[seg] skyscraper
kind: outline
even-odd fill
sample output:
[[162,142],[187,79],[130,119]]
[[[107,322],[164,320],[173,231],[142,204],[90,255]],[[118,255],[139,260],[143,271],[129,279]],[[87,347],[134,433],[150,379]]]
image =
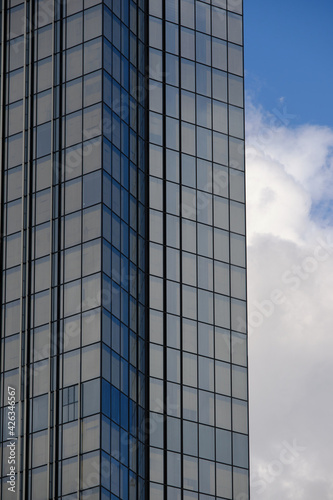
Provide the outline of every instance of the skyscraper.
[[26,500],[67,499],[179,500],[248,499],[248,446],[245,228],[242,0],[43,0],[37,1],[1,0],[1,262],[3,278],[1,284],[1,498]]

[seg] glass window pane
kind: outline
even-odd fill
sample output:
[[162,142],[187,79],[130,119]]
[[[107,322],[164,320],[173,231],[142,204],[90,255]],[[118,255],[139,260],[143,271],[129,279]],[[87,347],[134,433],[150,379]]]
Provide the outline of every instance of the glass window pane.
[[149,45],[158,49],[162,50],[162,20],[150,16],[149,21]]
[[166,5],[166,19],[175,23],[179,22],[178,21],[178,0],[168,0],[167,4]]
[[67,32],[67,38],[66,42],[67,48],[82,43],[83,25],[83,17],[82,12],[75,15],[68,17],[66,25],[67,29],[66,34]]
[[211,37],[201,33],[196,32],[196,61],[203,64],[210,65],[211,63]]
[[[232,455],[231,450],[231,433],[232,432],[220,429],[216,429],[216,457],[217,461],[229,464],[231,464],[231,460]],[[220,495],[219,490],[217,493]]]
[[187,353],[183,353],[183,384],[194,387],[197,387],[197,356],[192,354]]
[[73,458],[62,461],[62,491],[63,495],[75,492],[77,487],[77,470],[78,466],[77,463],[78,457]]
[[192,61],[187,60],[182,58],[181,63],[181,87],[184,89],[194,92],[195,90],[195,63]]
[[50,308],[50,298],[49,296],[50,294],[49,290],[47,291],[36,294],[35,295],[35,324],[36,326],[49,322]]
[[226,165],[228,164],[228,138],[226,135],[218,133],[219,132],[214,132],[213,135],[213,158],[214,162],[219,163]]
[[232,361],[233,363],[245,366],[247,365],[247,339],[245,335],[239,333],[233,332],[232,335]]
[[7,70],[12,71],[23,66],[24,56],[25,51],[24,50],[24,37],[22,36],[8,42],[9,61],[7,63]]
[[213,460],[215,459],[215,444],[214,431],[214,427],[205,426],[203,425],[199,425],[199,456],[206,459]]
[[101,68],[102,60],[102,49],[101,38],[96,39],[84,44],[84,72],[85,74],[98,69]]
[[233,433],[233,464],[239,467],[248,468],[248,436],[241,434]]
[[81,377],[83,381],[91,379],[100,376],[100,364],[101,366],[100,359],[101,356],[100,351],[100,343],[89,346],[82,349],[82,362],[81,364],[82,368],[82,372]]
[[198,435],[197,424],[191,421],[183,420],[183,450],[185,454],[192,455],[198,455]]
[[7,305],[6,308],[5,330],[5,334],[8,336],[15,333],[19,332],[20,328],[20,301],[18,300]]
[[[201,64],[196,64],[196,89],[198,93],[205,95],[209,97],[211,96],[211,68],[207,66],[205,66]],[[190,90],[192,89],[187,89]]]
[[229,103],[238,106],[243,107],[243,79],[240,77],[234,76],[236,75],[229,74],[228,77],[229,99]]
[[79,109],[82,108],[82,77],[77,79],[73,80],[66,84],[66,113],[70,113]]
[[244,267],[245,265],[245,237],[240,235],[235,234],[231,234],[230,238],[231,254],[231,260],[232,264],[238,265]]
[[71,422],[64,425],[62,429],[63,445],[63,458],[67,458],[78,454],[78,431],[77,429],[78,425],[77,421],[75,422]]
[[102,34],[102,7],[103,6],[99,5],[90,9],[86,9],[84,12],[84,39],[85,41],[96,37]]
[[243,116],[244,116],[243,110],[244,109],[233,106],[229,106],[229,134],[239,138],[244,138],[244,120]]
[[9,106],[8,106],[7,110],[8,114],[8,135],[12,135],[17,133],[21,131],[22,130],[23,122],[23,101],[21,100]]
[[42,259],[40,259],[35,261],[35,290],[36,292],[47,289],[50,285],[50,257],[46,257]]
[[19,367],[20,359],[19,337],[18,335],[14,335],[5,340],[5,370],[7,371]]
[[244,141],[231,137],[229,137],[229,141],[230,163],[230,167],[240,170],[244,170]]
[[39,157],[47,155],[51,153],[51,122],[45,124],[37,127],[37,157]]
[[211,99],[198,95],[196,96],[197,112],[197,124],[201,126],[210,128],[211,126]]
[[184,57],[188,59],[194,60],[195,56],[195,32],[192,30],[182,27],[181,30],[181,53],[182,57]]
[[198,491],[198,459],[193,457],[183,456],[183,472],[184,484],[184,488],[191,490]]
[[48,121],[51,120],[52,116],[52,97],[51,90],[47,90],[47,91],[39,93],[37,97],[37,124],[40,124]]
[[66,74],[67,80],[78,77],[82,75],[82,70],[83,66],[82,55],[83,51],[82,49],[82,45],[78,46],[66,51]]
[[222,100],[222,101],[226,102],[227,100],[227,73],[214,69],[213,70],[212,74],[213,82],[213,95],[214,99]]
[[231,398],[225,396],[215,395],[216,405],[216,426],[226,429],[231,429]]
[[181,455],[178,453],[167,452],[167,480],[169,485],[180,488],[181,484]]
[[213,495],[215,494],[215,463],[208,461],[199,459],[199,491],[205,493]]
[[228,122],[227,105],[223,103],[221,103],[217,101],[213,101],[213,126],[214,130],[220,132],[224,133],[228,133]]
[[229,278],[230,269],[228,264],[222,263],[215,261],[214,265],[215,287],[215,291],[218,293],[225,294],[223,295],[228,295],[230,291]]
[[197,237],[198,253],[201,255],[208,257],[212,257],[212,247],[213,243],[212,238],[212,227],[206,226],[202,224],[197,224]]
[[66,247],[79,243],[81,239],[81,212],[77,212],[79,213],[72,214],[66,217],[65,218],[65,243]]
[[219,8],[212,7],[212,35],[215,37],[219,38],[226,39],[226,11]]
[[52,85],[52,59],[51,57],[42,60],[38,62],[37,69],[37,91],[40,92],[51,87]]
[[48,431],[41,431],[43,432],[34,433],[32,439],[32,467],[38,467],[47,463],[48,461]]
[[53,38],[52,33],[53,25],[51,24],[43,28],[38,30],[38,59],[42,59],[51,55],[52,53],[52,44]]
[[82,420],[82,452],[85,453],[99,448],[100,444],[100,416],[99,415],[95,416],[89,417]]
[[245,180],[244,173],[233,169],[230,169],[230,198],[237,201],[244,203],[245,201]]
[[[199,421],[204,424],[213,426],[215,421],[214,416],[214,395],[215,394],[200,390],[199,393]],[[216,425],[218,425],[218,416],[217,414]]]
[[48,482],[47,467],[40,467],[32,470],[32,476],[31,480],[32,484],[31,489],[32,487],[32,497],[37,500],[42,500],[46,498],[48,494]]
[[207,291],[198,289],[198,320],[207,323],[213,323],[213,294]]
[[189,320],[184,319],[183,322],[183,349],[187,351],[196,353],[197,351],[197,326],[196,322]]
[[249,475],[248,470],[234,468],[233,471],[233,479],[234,495],[236,495],[236,499],[238,497],[244,498],[242,499],[247,500],[249,499]]
[[211,12],[210,5],[205,4],[201,2],[196,2],[196,30],[201,31],[208,34],[210,33],[210,14]]
[[18,100],[22,98],[23,88],[23,69],[18,69],[18,70],[10,72],[8,75],[8,89],[9,101],[10,103]]
[[239,399],[247,399],[247,372],[246,368],[241,367],[233,365],[232,368],[232,393],[233,397],[235,397]]
[[50,191],[49,189],[36,193],[36,224],[39,224],[45,222],[50,219],[50,211],[51,207],[50,196]]
[[228,40],[232,42],[240,45],[243,43],[243,39],[242,32],[243,31],[242,24],[242,17],[239,15],[228,12]]
[[242,401],[234,399],[232,401],[232,420],[233,430],[236,432],[240,432],[245,434],[248,433],[248,406],[246,401]]
[[194,155],[195,153],[195,128],[194,126],[184,122],[182,122],[182,151],[189,154]]
[[[151,80],[150,79],[149,86],[149,108],[153,111],[155,111],[159,113],[162,113],[163,98],[162,97],[162,84],[158,82]],[[153,151],[158,151],[158,149],[153,147]]]
[[230,364],[217,361],[215,363],[215,372],[216,388],[216,392],[226,395],[231,395],[231,375]]
[[232,497],[232,471],[231,467],[225,466],[226,465],[217,464],[216,468],[217,480],[217,495],[224,498],[231,499]]
[[99,205],[83,210],[83,241],[87,241],[91,239],[99,237],[101,234],[101,218],[100,213],[101,209],[100,205]]
[[87,207],[101,202],[101,172],[97,171],[90,174],[85,175],[83,178],[83,207]]
[[7,302],[11,301],[20,297],[21,279],[21,268],[22,267],[18,266],[7,271],[6,274],[6,300]]
[[247,329],[246,303],[247,302],[235,299],[231,299],[231,323],[232,329],[236,330],[242,333],[246,333]]
[[81,178],[80,178],[65,183],[65,213],[73,212],[81,208]]
[[48,422],[48,397],[46,394],[45,396],[41,396],[33,399],[33,431],[35,432],[39,430],[47,428]]
[[237,75],[242,76],[243,76],[243,48],[237,45],[236,45],[229,43],[228,46],[228,71]]
[[150,477],[151,481],[162,483],[163,483],[163,450],[161,450],[154,448],[150,448]]
[[149,14],[153,16],[162,17],[162,0],[155,0],[154,2],[150,2],[149,5]]
[[182,96],[181,100],[182,104],[182,120],[187,121],[193,123],[195,122],[195,94],[191,92],[183,91],[182,92]]
[[232,296],[240,299],[245,300],[246,298],[246,273],[245,269],[233,266],[231,266],[231,292]]
[[181,24],[185,26],[187,26],[191,28],[194,28],[194,0],[181,0]]
[[[167,84],[166,89],[166,111],[168,115],[177,118],[179,117],[179,93],[178,89]],[[167,126],[167,133],[168,131],[168,124]]]
[[100,379],[95,379],[82,384],[82,416],[84,417],[96,413],[100,411]]

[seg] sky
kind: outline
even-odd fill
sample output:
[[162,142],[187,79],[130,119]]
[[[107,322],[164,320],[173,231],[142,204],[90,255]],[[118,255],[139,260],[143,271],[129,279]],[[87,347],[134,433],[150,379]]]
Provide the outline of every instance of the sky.
[[333,94],[332,90],[333,72],[332,56],[333,38],[332,22],[333,16],[333,2],[329,0],[321,0],[317,2],[310,0],[281,0],[274,2],[263,0],[244,0],[245,52],[246,83],[247,91],[257,103],[263,104],[269,110],[285,108],[292,126],[304,123],[333,126]]
[[332,450],[333,446],[332,422],[333,418],[333,209],[333,99],[332,95],[333,67],[330,63],[333,37],[330,27],[333,17],[333,3],[323,0],[315,4],[309,0],[288,2],[284,0],[272,3],[261,0],[245,2],[245,79],[246,95],[248,270],[250,410],[251,478],[251,500],[333,500]]

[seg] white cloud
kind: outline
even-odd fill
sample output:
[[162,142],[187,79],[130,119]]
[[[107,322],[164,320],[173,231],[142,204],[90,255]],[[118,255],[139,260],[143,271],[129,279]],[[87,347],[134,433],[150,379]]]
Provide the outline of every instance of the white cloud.
[[[293,127],[287,120],[255,108],[250,103],[247,116],[247,193],[249,321],[250,401],[252,464],[252,500],[312,499],[333,500],[333,483],[331,467],[333,404],[331,389],[333,378],[333,220],[330,213],[324,213],[333,193],[333,131],[326,127],[312,126]],[[285,446],[294,442],[303,447],[288,464],[282,461]]]

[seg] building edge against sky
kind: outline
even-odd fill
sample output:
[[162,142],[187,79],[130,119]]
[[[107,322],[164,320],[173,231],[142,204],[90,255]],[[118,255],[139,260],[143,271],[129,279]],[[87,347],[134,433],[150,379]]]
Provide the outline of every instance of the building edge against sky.
[[[2,498],[43,500],[50,498],[201,500],[220,499],[249,499],[247,375],[243,47],[242,0],[137,0],[80,0],[27,2],[1,1],[1,261],[3,279],[1,283],[1,456]],[[8,490],[8,472],[15,463],[15,494]]]

